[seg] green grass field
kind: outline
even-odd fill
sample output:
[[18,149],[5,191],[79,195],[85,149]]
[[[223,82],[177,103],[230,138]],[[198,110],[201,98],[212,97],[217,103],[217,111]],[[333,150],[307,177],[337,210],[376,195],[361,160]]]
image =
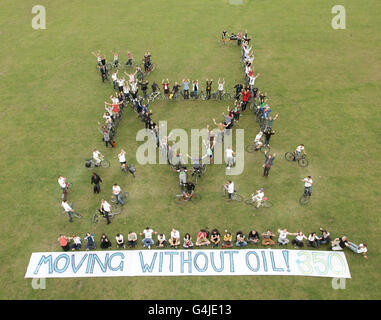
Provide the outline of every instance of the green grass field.
[[[47,30],[35,30],[31,27],[33,0],[3,1],[0,6],[1,67],[0,71],[1,115],[0,220],[0,299],[343,299],[381,299],[379,231],[380,227],[381,131],[380,120],[381,42],[379,23],[381,3],[375,0],[340,0],[346,9],[347,30],[334,30],[331,26],[333,2],[328,0],[246,0],[243,5],[231,5],[225,0],[160,1],[156,0],[129,1],[46,1],[37,3],[46,6]],[[224,27],[229,31],[247,30],[254,37],[255,71],[261,73],[256,86],[268,93],[274,113],[281,114],[275,124],[276,135],[271,138],[272,151],[280,154],[266,181],[262,176],[262,155],[245,153],[245,169],[242,175],[233,178],[244,197],[262,185],[274,204],[273,208],[260,211],[254,218],[246,205],[222,201],[219,190],[226,178],[222,164],[211,167],[197,188],[204,198],[197,205],[178,207],[171,200],[177,189],[178,177],[165,165],[137,166],[137,178],[121,176],[116,155],[121,146],[127,151],[127,162],[135,162],[136,132],[144,126],[129,108],[117,133],[117,150],[106,149],[97,130],[97,121],[101,120],[103,104],[112,92],[111,85],[103,84],[94,67],[95,59],[89,52],[99,49],[111,58],[110,50],[120,49],[123,62],[129,49],[139,59],[149,49],[158,68],[148,78],[160,82],[165,77],[172,82],[183,78],[198,79],[204,84],[205,79],[224,77],[229,88],[243,77],[239,47],[221,47],[216,43]],[[253,227],[261,232],[286,227],[292,232],[299,230],[308,233],[324,225],[334,237],[346,235],[355,243],[366,242],[369,249],[368,260],[347,250],[346,255],[352,276],[344,290],[333,290],[330,278],[256,276],[246,277],[158,277],[67,279],[47,279],[46,290],[32,290],[30,279],[24,277],[31,253],[41,251],[60,251],[57,235],[92,232],[99,238],[104,231],[113,239],[117,232],[142,231],[148,225],[168,236],[172,227],[192,234],[194,240],[199,229],[205,227],[247,232]],[[225,103],[181,101],[169,104],[160,102],[152,105],[155,120],[168,120],[168,128],[203,128],[226,109]],[[127,189],[132,197],[127,211],[107,226],[103,223],[94,226],[89,219],[102,196],[109,198],[114,181]],[[82,164],[96,146],[111,162],[111,168],[98,170],[104,182],[100,196],[93,195],[90,183],[91,172]],[[57,175],[63,175],[75,184],[69,197],[85,219],[71,223],[61,214]],[[303,142],[310,158],[310,167],[303,169],[285,161],[283,154]],[[297,201],[304,188],[300,180],[309,174],[315,179],[313,199],[308,207],[301,207]],[[253,139],[259,128],[248,111],[241,119],[238,127],[245,129],[245,144]]]

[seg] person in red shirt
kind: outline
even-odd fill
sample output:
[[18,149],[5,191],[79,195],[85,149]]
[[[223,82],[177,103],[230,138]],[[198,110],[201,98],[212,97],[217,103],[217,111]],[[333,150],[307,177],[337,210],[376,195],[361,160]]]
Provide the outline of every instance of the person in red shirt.
[[168,99],[169,91],[169,80],[167,79],[165,83],[165,81],[163,78],[162,83],[165,97]]
[[247,87],[243,90],[242,91],[242,112],[244,112],[246,108],[246,107],[251,95],[250,96],[250,92],[248,88]]

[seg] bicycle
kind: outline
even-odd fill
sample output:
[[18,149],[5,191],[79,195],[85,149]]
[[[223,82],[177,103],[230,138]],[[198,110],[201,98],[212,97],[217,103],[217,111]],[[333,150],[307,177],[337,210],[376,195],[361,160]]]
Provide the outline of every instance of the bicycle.
[[184,198],[184,194],[182,192],[181,194],[177,194],[174,196],[174,200],[176,204],[180,204],[180,205],[185,203],[186,202],[190,202],[194,203],[199,201],[200,199],[201,201],[201,195],[193,193],[193,195],[192,196],[188,198]]
[[[81,219],[83,218],[82,215],[79,214],[79,213],[72,211],[71,213],[72,217],[77,217],[75,218]],[[62,210],[62,215],[63,213],[66,217],[68,214],[65,210]],[[73,204],[71,201],[70,206],[73,210]]]
[[[237,190],[234,190],[233,194],[231,196],[231,200],[238,201],[236,202],[241,202],[243,201],[243,197],[237,193]],[[228,189],[227,191],[226,185],[222,185],[222,196],[226,198],[228,194]]]
[[156,64],[152,63],[150,63],[149,67],[146,71],[145,66],[145,65],[146,64],[142,63],[140,65],[141,70],[145,70],[143,71],[145,76],[147,76],[156,68]]
[[304,192],[302,196],[299,198],[299,202],[301,205],[305,205],[309,203],[310,199],[311,196],[306,192]]
[[[127,192],[121,191],[120,193],[120,197],[123,202],[126,203],[127,203],[127,202],[129,198],[129,193]],[[111,199],[111,203],[116,204],[114,205],[119,206],[119,201],[118,203],[115,195],[112,195]]]
[[[113,217],[121,213],[122,209],[116,205],[115,204],[112,208],[112,211],[108,214],[109,219],[113,219]],[[104,214],[100,213],[99,209],[96,209],[96,210],[92,217],[92,221],[93,223],[97,223],[99,220],[99,218],[104,217],[102,218],[106,219],[106,217]]]
[[149,103],[154,101],[155,99],[158,100],[163,99],[162,95],[161,95],[160,91],[156,91],[151,93],[147,96],[147,100]]
[[[309,163],[308,159],[306,158],[306,154],[304,153],[300,156],[299,157],[298,162],[299,166],[303,167],[307,167]],[[285,159],[288,161],[296,161],[296,156],[295,152],[286,152],[285,155]]]
[[126,173],[128,176],[128,173],[132,174],[133,178],[135,178],[135,176],[136,168],[131,164],[129,165],[124,166],[126,167],[121,166],[121,171]]
[[272,202],[269,201],[268,198],[264,197],[263,198],[258,208],[257,203],[257,201],[252,198],[254,197],[252,197],[244,202],[247,203],[245,204],[254,206],[254,209],[259,209],[261,207],[265,208],[269,208],[273,206]]
[[130,64],[129,61],[126,61],[124,65],[125,65],[126,69],[127,68],[131,67],[136,68],[138,65],[135,60],[131,60]]
[[90,159],[85,160],[85,167],[89,169],[96,167],[100,167],[106,168],[110,167],[110,161],[103,159],[101,161],[99,166],[96,166],[95,163],[95,162],[92,158]]
[[[256,147],[255,143],[251,144],[250,144],[245,147],[247,148],[245,148],[248,153],[254,153],[255,151],[259,151],[256,148]],[[263,144],[259,150],[263,153],[268,152],[270,151],[270,146],[264,145]]]
[[195,185],[197,185],[198,179],[202,177],[205,173],[207,169],[206,168],[206,164],[201,165],[199,168],[193,170],[192,176],[194,176]]

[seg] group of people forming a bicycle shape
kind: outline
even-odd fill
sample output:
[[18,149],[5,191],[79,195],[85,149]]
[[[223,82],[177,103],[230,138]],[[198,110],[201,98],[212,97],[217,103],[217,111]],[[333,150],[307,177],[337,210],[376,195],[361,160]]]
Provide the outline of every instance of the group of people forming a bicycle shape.
[[126,68],[136,68],[137,79],[142,80],[144,79],[144,76],[146,76],[155,69],[156,65],[150,60],[152,56],[150,52],[146,52],[141,60],[142,62],[139,64],[135,61],[131,52],[129,50],[127,53],[127,60],[124,64],[120,62],[119,57],[119,51],[113,52],[112,50],[111,52],[113,55],[113,60],[111,64],[111,62],[107,62],[105,54],[101,54],[100,49],[96,52],[91,52],[97,59],[97,68],[100,72],[101,76],[103,82],[109,79],[108,76],[109,72],[114,69],[120,69],[122,66]]

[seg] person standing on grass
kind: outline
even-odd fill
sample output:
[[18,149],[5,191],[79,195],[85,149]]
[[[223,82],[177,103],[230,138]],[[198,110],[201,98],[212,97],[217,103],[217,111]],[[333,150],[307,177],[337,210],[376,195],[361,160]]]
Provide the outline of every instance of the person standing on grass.
[[275,134],[275,131],[273,131],[268,127],[267,127],[264,132],[265,141],[264,142],[265,145],[269,146],[269,144],[271,136]]
[[222,100],[222,96],[224,91],[224,86],[225,82],[224,77],[221,81],[221,77],[220,79],[219,77],[218,84],[219,100]]
[[100,184],[102,181],[102,180],[99,175],[98,176],[96,172],[93,172],[93,174],[91,180],[91,184],[94,184],[94,194],[99,194],[101,189],[100,188]]
[[66,199],[64,199],[61,204],[61,205],[66,213],[68,214],[69,218],[69,222],[73,222],[72,215],[74,211],[73,212],[72,206],[72,202],[70,205],[68,204]]
[[163,78],[162,82],[164,94],[165,98],[168,99],[169,93],[169,88],[170,84],[168,79],[166,79],[166,82]]
[[124,164],[126,164],[126,156],[125,158],[126,153],[122,148],[120,152],[118,155],[118,159],[120,163],[121,167]]
[[313,181],[311,177],[312,176],[308,176],[308,177],[301,180],[303,183],[304,181],[304,194],[310,196],[312,195],[312,187]]
[[184,99],[189,99],[189,90],[190,80],[188,79],[183,79],[182,81],[183,87]]
[[251,96],[250,93],[249,89],[247,87],[243,90],[242,91],[242,111],[243,113],[246,109],[247,104]]
[[273,162],[275,159],[276,153],[273,154],[275,155],[267,155],[267,150],[264,154],[265,158],[265,162],[263,166],[264,170],[263,176],[266,177],[268,177],[269,172],[273,164]]
[[216,121],[217,120],[213,119],[214,124],[216,125],[218,129],[217,134],[217,142],[221,142],[222,144],[223,140],[224,132],[225,129],[228,125],[221,123],[223,122],[216,123]]
[[102,215],[106,218],[107,222],[107,224],[110,224],[111,222],[109,218],[109,215],[111,211],[111,206],[106,200],[102,199],[99,211],[101,215]]
[[115,197],[116,201],[116,204],[120,203],[123,207],[124,206],[124,202],[121,198],[121,190],[120,186],[117,186],[119,185],[115,183],[112,188],[112,192]]
[[213,79],[210,80],[206,79],[206,98],[208,101],[211,97],[211,91],[212,87]]
[[234,181],[233,183],[230,179],[227,184],[224,185],[225,190],[228,192],[228,200],[231,201],[232,199],[231,200],[232,195],[234,192]]

